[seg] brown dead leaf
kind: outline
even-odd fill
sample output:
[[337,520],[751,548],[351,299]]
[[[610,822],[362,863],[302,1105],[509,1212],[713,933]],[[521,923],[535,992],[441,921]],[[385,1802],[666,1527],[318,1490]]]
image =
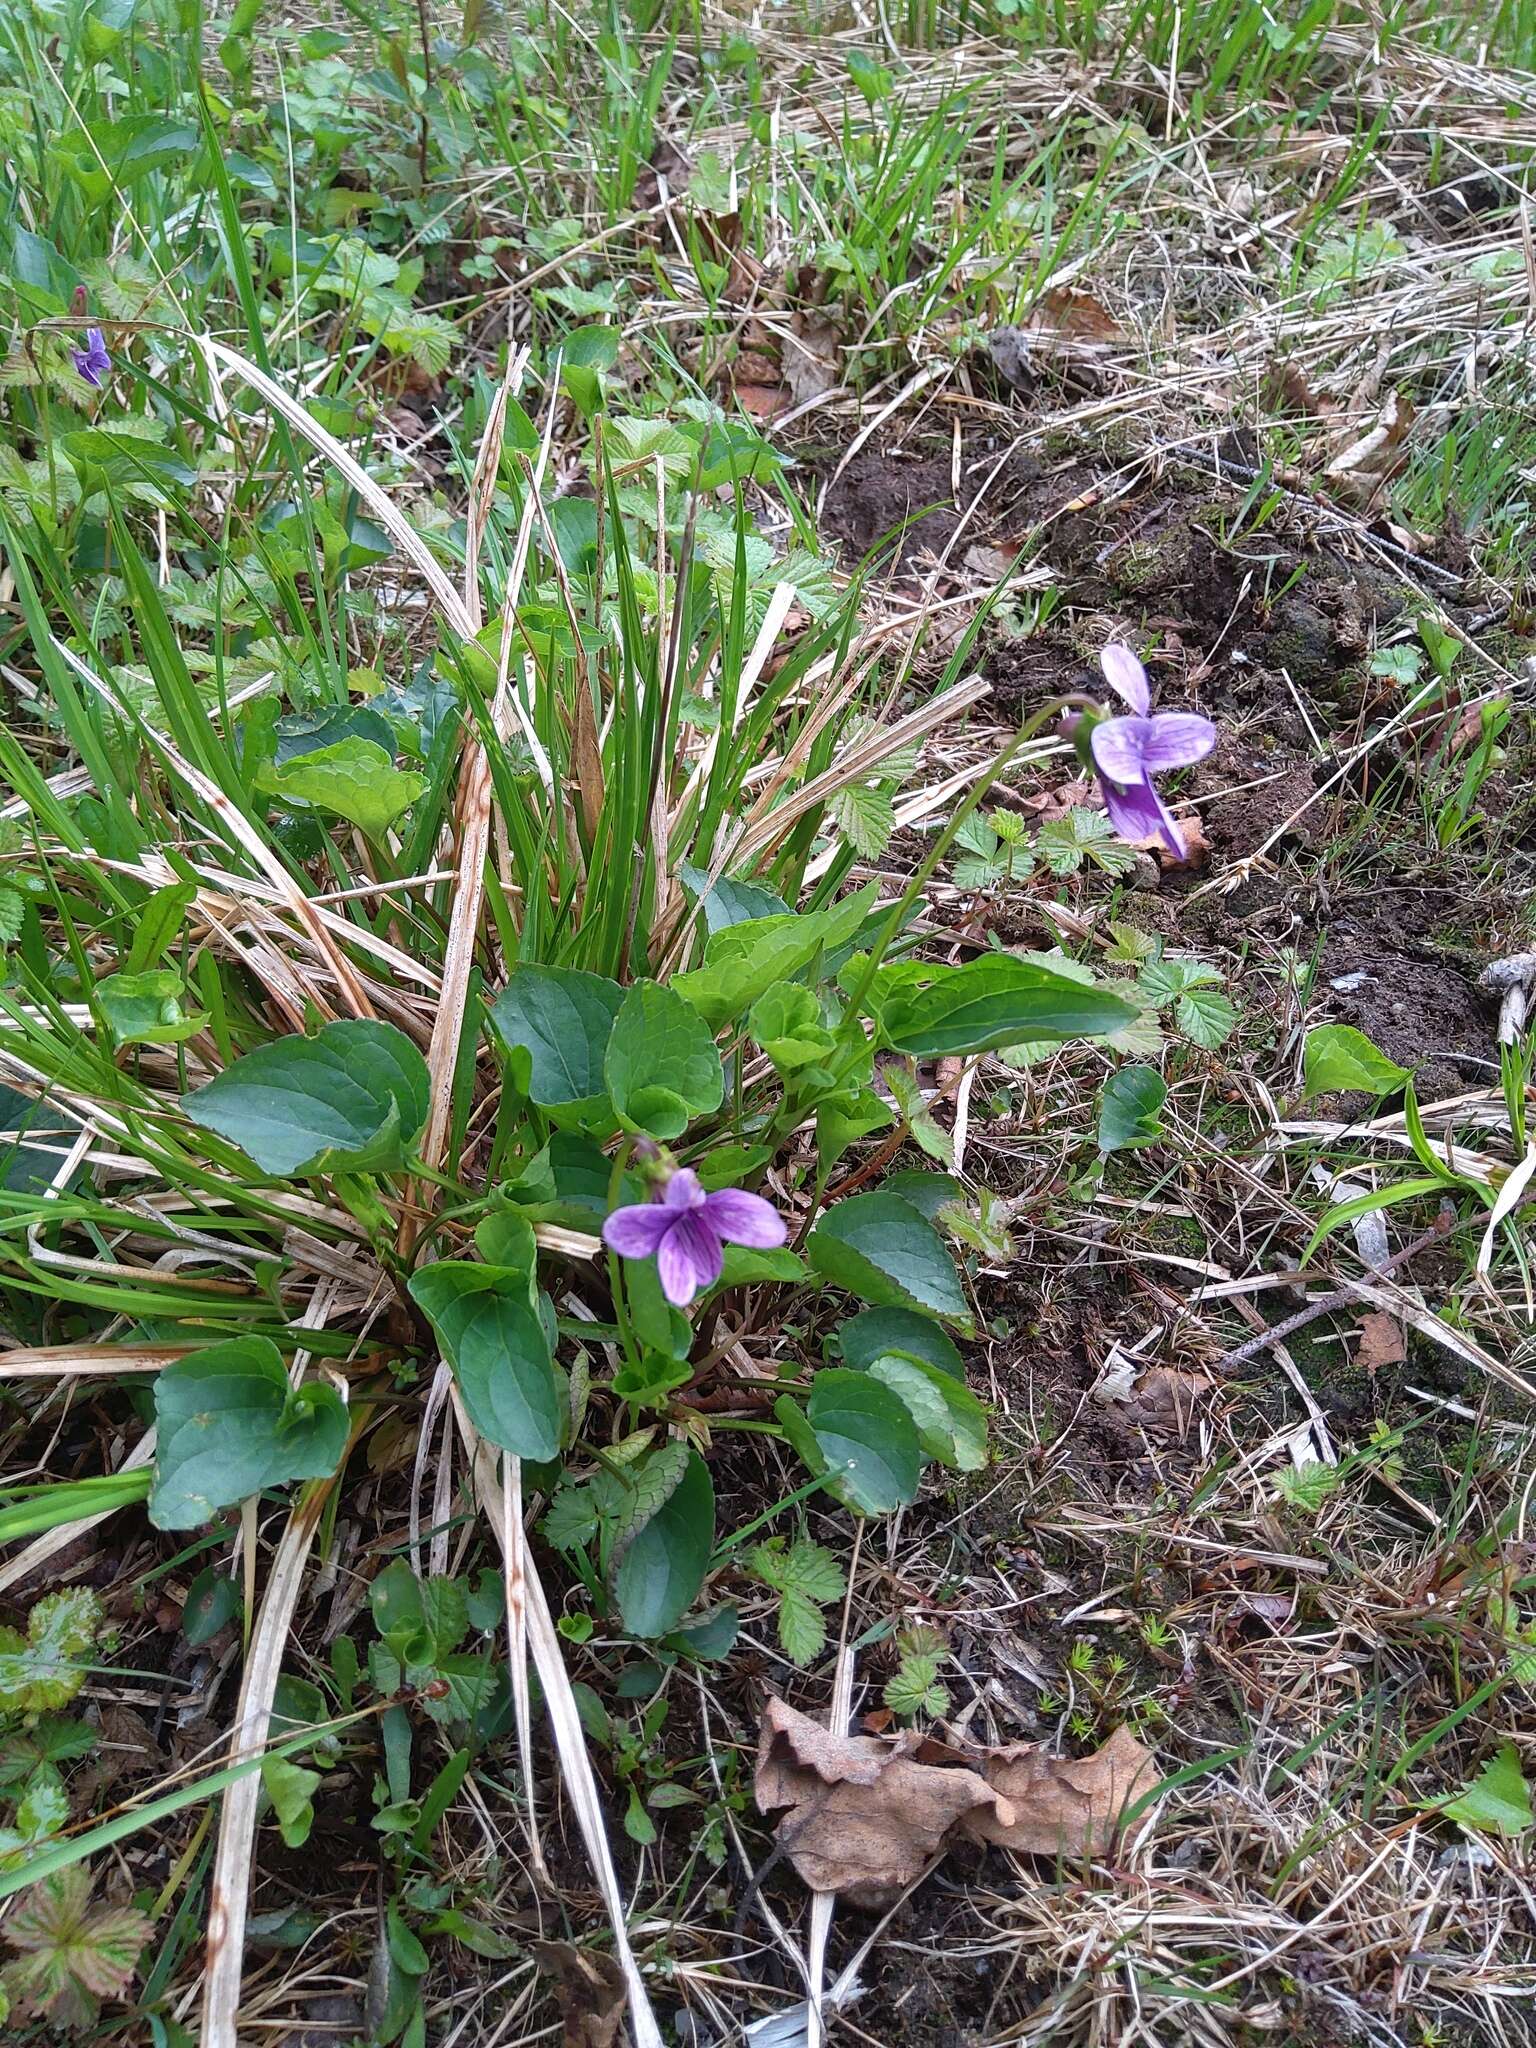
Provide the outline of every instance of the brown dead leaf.
[[1198,813],[1191,813],[1174,819],[1184,848],[1181,855],[1175,856],[1160,834],[1154,834],[1136,843],[1139,850],[1155,854],[1162,866],[1180,866],[1203,867],[1209,863],[1210,845]]
[[1364,1315],[1361,1321],[1354,1362],[1364,1371],[1371,1373],[1403,1363],[1407,1355],[1404,1330],[1394,1317],[1384,1311],[1374,1311]]
[[1029,390],[1046,364],[1053,360],[1079,375],[1101,371],[1106,358],[1129,345],[1131,337],[1109,311],[1089,292],[1071,287],[1056,287],[1044,292],[1021,323],[997,327],[987,336],[988,348],[1000,373],[1012,386]]
[[[1123,1809],[1156,1784],[1156,1766],[1151,1752],[1126,1728],[1117,1729],[1093,1756],[1076,1761],[1046,1756],[1039,1745],[1019,1745],[991,1753],[981,1764],[987,1781],[1001,1798],[992,1812],[976,1811],[965,1820],[966,1830],[980,1839],[1024,1854],[1069,1858],[1106,1855],[1112,1847]],[[1012,1808],[1012,1819],[1002,1819],[1002,1807]]]
[[789,388],[793,405],[797,408],[837,388],[841,381],[841,338],[835,325],[821,311],[801,310],[792,315],[790,334],[783,339],[782,353],[784,378]]
[[757,1804],[763,1813],[778,1813],[777,1842],[805,1883],[814,1891],[837,1893],[860,1905],[876,1906],[916,1879],[930,1860],[961,1836],[1047,1858],[1102,1856],[1111,1848],[1123,1808],[1157,1782],[1153,1755],[1126,1729],[1119,1730],[1092,1756],[1076,1761],[1048,1756],[1038,1744],[974,1751],[910,1730],[893,1741],[869,1735],[839,1736],[772,1696],[766,1701],[755,1783]]
[[1069,810],[1098,802],[1097,786],[1086,778],[1078,778],[1054,788],[1018,799],[1018,808],[1026,812],[1038,823],[1047,823],[1064,816]]
[[568,1942],[535,1941],[530,1946],[541,1968],[557,1981],[562,2018],[562,2048],[619,2048],[627,2000],[622,1969],[613,1957],[580,1948]]
[[1152,1366],[1139,1376],[1123,1404],[1130,1416],[1150,1429],[1182,1436],[1205,1394],[1209,1392],[1214,1382],[1206,1375],[1173,1367]]
[[1402,468],[1407,460],[1406,442],[1417,414],[1411,400],[1396,388],[1388,394],[1371,426],[1335,456],[1323,474],[1357,504],[1367,505]]
[[756,1803],[764,1814],[778,1813],[777,1840],[795,1870],[812,1891],[842,1895],[857,1905],[877,1906],[917,1878],[929,1860],[944,1847],[958,1821],[982,1807],[1000,1821],[1014,1819],[1012,1811],[974,1770],[922,1764],[912,1760],[910,1735],[892,1743],[875,1737],[837,1735],[771,1695],[766,1702],[755,1779]]

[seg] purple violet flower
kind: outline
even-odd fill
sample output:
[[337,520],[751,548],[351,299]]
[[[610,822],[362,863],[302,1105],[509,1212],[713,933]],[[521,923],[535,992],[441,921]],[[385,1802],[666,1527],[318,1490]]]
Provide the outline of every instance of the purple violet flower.
[[86,334],[86,348],[69,350],[75,370],[85,383],[94,388],[100,388],[104,377],[111,368],[111,359],[100,329],[91,327]]
[[1104,718],[1092,727],[1090,745],[1111,824],[1122,839],[1136,845],[1157,836],[1179,860],[1186,850],[1177,824],[1155,787],[1152,776],[1202,760],[1216,744],[1218,729],[1207,719],[1194,713],[1151,713],[1150,686],[1144,667],[1128,648],[1112,642],[1101,651],[1101,666],[1111,688],[1130,705],[1133,715]]
[[698,1292],[714,1284],[722,1273],[724,1241],[764,1250],[777,1248],[787,1241],[787,1225],[766,1199],[744,1190],[727,1188],[705,1193],[695,1172],[685,1168],[673,1173],[654,1201],[620,1207],[606,1218],[602,1235],[607,1246],[625,1258],[656,1257],[663,1293],[674,1306],[685,1307]]

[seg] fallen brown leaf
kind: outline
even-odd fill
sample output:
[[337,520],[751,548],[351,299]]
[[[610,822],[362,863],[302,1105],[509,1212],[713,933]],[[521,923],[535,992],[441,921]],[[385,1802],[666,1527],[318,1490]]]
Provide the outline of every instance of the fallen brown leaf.
[[[966,1829],[981,1840],[1025,1854],[1072,1859],[1109,1853],[1124,1808],[1156,1784],[1156,1766],[1151,1752],[1125,1727],[1117,1729],[1093,1756],[1077,1761],[1046,1756],[1039,1745],[1021,1745],[990,1753],[982,1765],[988,1782],[1001,1799],[991,1813],[973,1812],[966,1821]],[[1001,1817],[1004,1806],[1012,1809],[1012,1819]]]
[[1152,1366],[1138,1377],[1122,1404],[1133,1419],[1154,1430],[1183,1435],[1202,1397],[1210,1391],[1213,1382],[1207,1375],[1172,1367]]
[[797,408],[837,388],[841,380],[841,338],[836,327],[824,314],[814,311],[797,311],[792,317],[790,334],[784,339],[782,348],[783,376],[789,388],[793,405]]
[[564,1942],[536,1941],[530,1945],[540,1967],[557,1980],[562,2019],[562,2048],[619,2048],[627,2000],[622,1970],[614,1958]]
[[892,1743],[876,1737],[837,1735],[773,1696],[766,1701],[754,1789],[760,1811],[779,1814],[777,1841],[799,1876],[812,1891],[837,1893],[856,1904],[875,1906],[916,1879],[930,1859],[943,1848],[956,1823],[980,1806],[997,1811],[997,1796],[974,1770],[920,1764],[911,1759],[912,1737],[905,1736]]
[[1323,474],[1361,505],[1370,502],[1407,460],[1406,441],[1417,414],[1411,400],[1397,389],[1390,391],[1371,427],[1334,457]]
[[989,351],[1001,375],[1016,388],[1030,389],[1045,363],[1053,358],[1079,373],[1098,370],[1106,357],[1129,344],[1131,338],[1115,318],[1091,293],[1072,287],[1057,287],[1044,292],[1021,323],[996,327],[987,337]]
[[1403,1363],[1407,1357],[1405,1331],[1394,1317],[1383,1311],[1373,1311],[1364,1315],[1361,1321],[1354,1362],[1363,1370],[1371,1373]]
[[1092,1756],[1076,1761],[1048,1756],[1039,1744],[973,1752],[910,1730],[894,1740],[836,1734],[772,1696],[765,1705],[755,1784],[757,1804],[765,1814],[778,1813],[777,1842],[803,1881],[814,1891],[836,1893],[859,1905],[876,1906],[916,1879],[930,1861],[961,1835],[1029,1855],[1076,1858],[1108,1853],[1124,1807],[1157,1781],[1152,1754],[1126,1729],[1119,1730]]

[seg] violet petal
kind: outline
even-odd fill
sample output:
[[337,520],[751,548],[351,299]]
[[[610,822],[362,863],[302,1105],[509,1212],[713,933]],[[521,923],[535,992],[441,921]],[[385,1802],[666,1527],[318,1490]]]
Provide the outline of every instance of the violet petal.
[[664,1295],[674,1306],[685,1307],[695,1294],[719,1280],[723,1267],[723,1249],[720,1237],[701,1213],[695,1212],[679,1216],[674,1212],[672,1223],[661,1243],[658,1255],[658,1268]]
[[611,1213],[605,1220],[602,1233],[604,1242],[623,1257],[641,1258],[655,1255],[667,1233],[677,1222],[677,1212],[660,1203],[626,1205]]
[[1123,789],[1104,779],[1101,786],[1107,812],[1116,834],[1129,844],[1137,845],[1156,837],[1179,859],[1185,858],[1185,847],[1177,824],[1154,786],[1149,781]]
[[1095,764],[1102,775],[1123,786],[1140,785],[1149,779],[1145,758],[1155,720],[1139,717],[1114,717],[1099,722],[1093,727],[1090,743]]
[[702,1212],[707,1221],[726,1241],[757,1249],[773,1249],[784,1245],[788,1233],[785,1221],[767,1200],[746,1190],[727,1188],[712,1192],[707,1198]]
[[1109,643],[1101,651],[1100,660],[1105,679],[1113,690],[1141,717],[1146,717],[1150,709],[1150,687],[1143,664],[1129,649],[1118,643]]
[[1150,775],[1190,765],[1204,758],[1216,744],[1218,733],[1211,721],[1197,714],[1163,712],[1147,721],[1148,730],[1143,740],[1141,757],[1144,773]]

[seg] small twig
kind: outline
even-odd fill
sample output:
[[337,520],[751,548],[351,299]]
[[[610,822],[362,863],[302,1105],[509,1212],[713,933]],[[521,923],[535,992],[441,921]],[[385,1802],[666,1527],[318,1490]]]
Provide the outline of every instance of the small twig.
[[[1247,1362],[1332,1310],[1350,1305],[1356,1298],[1351,1286],[1343,1286],[1318,1297],[1293,1314],[1222,1355],[1209,1369],[1213,1372],[1223,1372]],[[1445,1237],[1452,1225],[1455,1216],[1443,1208],[1434,1226],[1382,1263],[1366,1269],[1368,1278],[1387,1278],[1398,1268],[1408,1263],[1431,1245]]]

